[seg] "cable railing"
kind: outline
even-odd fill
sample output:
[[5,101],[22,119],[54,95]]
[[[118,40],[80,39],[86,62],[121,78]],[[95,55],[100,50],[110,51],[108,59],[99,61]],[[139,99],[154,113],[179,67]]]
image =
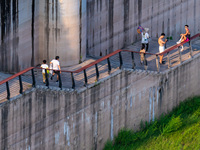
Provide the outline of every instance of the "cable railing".
[[[57,87],[61,89],[66,88],[73,89],[77,88],[86,87],[90,84],[95,83],[99,80],[104,78],[117,70],[124,68],[139,69],[147,70],[156,71],[160,72],[161,71],[172,67],[172,61],[177,58],[179,63],[183,63],[182,55],[183,55],[180,49],[180,46],[188,42],[189,44],[189,57],[193,57],[193,52],[192,47],[191,40],[195,39],[200,36],[200,34],[196,34],[188,41],[183,42],[179,44],[174,45],[166,49],[164,52],[155,54],[146,52],[147,53],[137,52],[139,51],[124,50],[120,49],[113,52],[93,62],[78,69],[69,71],[70,70],[61,70],[62,73],[58,72],[58,82],[55,82],[55,77],[52,81],[49,75],[47,70],[52,70],[50,69],[45,69],[45,79],[46,77],[45,83],[43,83],[42,74],[42,69],[44,68],[32,67],[28,68],[0,82],[0,103],[10,99],[11,98],[24,93],[28,89],[32,87],[36,87],[36,85],[43,85],[47,87],[47,88],[52,87]],[[159,55],[166,55],[167,65],[160,66],[159,62]],[[144,53],[144,64],[140,64],[140,55]],[[175,54],[171,52],[177,50]]]

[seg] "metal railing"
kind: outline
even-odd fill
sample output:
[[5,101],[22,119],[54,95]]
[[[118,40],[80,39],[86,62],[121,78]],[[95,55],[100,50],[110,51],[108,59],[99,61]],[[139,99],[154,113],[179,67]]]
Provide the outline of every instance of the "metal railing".
[[[72,71],[66,70],[62,70],[61,69],[62,73],[58,73],[59,78],[58,85],[54,81],[49,79],[49,75],[46,71],[52,69],[45,69],[45,74],[46,80],[44,85],[48,87],[51,86],[56,86],[62,89],[62,87],[75,89],[77,87],[81,87],[86,86],[89,84],[94,83],[100,79],[101,79],[113,72],[119,69],[125,68],[140,69],[144,68],[146,71],[149,68],[154,71],[160,71],[160,67],[158,55],[167,55],[167,61],[168,63],[167,68],[171,68],[171,60],[175,58],[170,58],[170,52],[178,48],[178,55],[179,63],[182,63],[182,54],[179,47],[185,43],[189,42],[190,51],[189,53],[190,57],[193,57],[193,52],[191,42],[190,42],[192,40],[200,36],[200,34],[196,34],[195,36],[191,37],[190,41],[182,42],[182,43],[174,45],[169,48],[167,48],[164,52],[155,54],[146,52],[147,53],[136,52],[138,51],[124,50],[117,50],[85,66],[78,69]],[[36,87],[34,86],[43,84],[41,76],[42,72],[42,68],[30,67],[0,82],[0,102],[5,100],[9,100],[10,98],[23,93],[26,90],[31,87]],[[144,54],[144,58],[145,60],[143,66],[140,63],[140,54]],[[127,59],[123,59],[123,57],[126,58]]]

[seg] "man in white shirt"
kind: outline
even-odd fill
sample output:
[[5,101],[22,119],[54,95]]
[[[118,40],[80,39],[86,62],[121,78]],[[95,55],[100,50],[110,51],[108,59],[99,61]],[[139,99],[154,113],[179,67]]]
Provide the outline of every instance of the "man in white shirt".
[[146,51],[148,51],[149,43],[149,39],[148,41],[149,37],[149,33],[148,35],[149,28],[145,28],[143,32],[141,33],[142,37],[142,42],[141,40],[142,46],[142,47],[145,46],[146,48],[145,47]]
[[53,59],[50,63],[51,68],[52,66],[53,72],[51,78],[52,81],[54,76],[56,73],[57,75],[57,81],[55,82],[58,82],[59,78],[58,74],[61,73],[60,64],[59,60],[59,56],[56,56],[55,59]]

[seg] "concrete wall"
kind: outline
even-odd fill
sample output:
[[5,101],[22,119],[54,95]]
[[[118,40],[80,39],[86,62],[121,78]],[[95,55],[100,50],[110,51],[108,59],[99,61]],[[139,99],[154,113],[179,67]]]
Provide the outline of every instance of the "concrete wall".
[[199,10],[200,0],[87,0],[87,18],[88,22],[87,27],[87,54],[95,56],[103,56],[111,52],[131,44],[135,41],[140,39],[140,34],[139,36],[136,30],[139,25],[150,28],[149,34],[153,37],[158,37],[162,32],[166,32],[166,36],[172,36],[174,40],[179,38],[180,33],[185,32],[184,25],[187,24],[190,26],[190,30],[192,35],[199,33],[200,29],[200,8]]
[[0,5],[1,13],[0,18],[1,22],[0,27],[0,71],[15,72],[40,63],[46,58],[49,63],[56,55],[60,55],[61,66],[69,66],[75,64],[77,64],[85,59],[86,54],[94,56],[103,56],[109,53],[132,43],[140,38],[136,31],[138,25],[150,28],[150,36],[154,37],[158,37],[161,32],[165,32],[167,36],[171,36],[176,39],[184,30],[184,25],[189,24],[192,36],[200,30],[200,10],[198,7],[200,4],[200,0],[28,0],[1,0]]
[[85,59],[86,55],[86,0],[44,0],[40,2],[39,9],[40,13],[39,36],[40,40],[39,44],[40,54],[40,61],[45,58],[50,62],[56,55],[60,55],[60,61],[62,66],[68,66],[76,64]]
[[[33,16],[38,17],[38,13],[36,13],[34,8],[33,1],[17,0],[1,0],[0,3],[1,14],[0,19],[0,54],[0,71],[12,72],[16,72],[20,70],[21,69],[29,67],[33,64],[34,60],[34,55],[35,51],[33,50],[38,48],[35,46],[35,49],[34,47],[38,42],[38,38],[34,38],[34,25],[33,23],[38,21],[35,19],[33,19]],[[39,0],[35,0],[35,4],[39,2]]]
[[151,72],[147,72],[139,70],[124,70],[114,73],[110,78],[104,79],[90,87],[81,89],[80,91],[59,90],[47,89],[39,87],[25,94],[19,98],[5,104],[0,107],[0,149],[30,149],[53,150],[62,150],[66,149],[75,150],[85,150],[96,149],[101,150],[108,139],[113,139],[122,128],[130,128],[137,130],[141,121],[150,121],[158,117],[163,113],[166,113],[185,99],[196,95],[200,95],[200,70],[199,66],[200,60],[200,55],[196,55],[192,60],[185,61],[184,63],[172,69],[162,73]]
[[37,65],[37,64],[41,63],[44,58],[50,61],[57,55],[61,56],[60,57],[60,61],[62,66],[67,66],[77,64],[81,61],[85,59],[86,55],[86,12],[86,0],[26,0],[0,0],[0,12],[1,10],[0,20],[0,71],[11,72],[17,72],[28,67]]

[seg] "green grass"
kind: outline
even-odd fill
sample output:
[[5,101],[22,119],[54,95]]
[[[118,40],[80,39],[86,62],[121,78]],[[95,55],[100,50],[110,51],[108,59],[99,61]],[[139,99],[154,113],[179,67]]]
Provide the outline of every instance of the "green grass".
[[200,148],[200,97],[196,97],[186,101],[180,104],[179,107],[175,108],[172,112],[165,116],[161,115],[160,119],[153,122],[149,124],[145,122],[145,124],[141,122],[141,129],[138,133],[131,130],[124,129],[120,131],[117,137],[115,137],[114,141],[108,141],[105,146],[104,150],[199,150]]

